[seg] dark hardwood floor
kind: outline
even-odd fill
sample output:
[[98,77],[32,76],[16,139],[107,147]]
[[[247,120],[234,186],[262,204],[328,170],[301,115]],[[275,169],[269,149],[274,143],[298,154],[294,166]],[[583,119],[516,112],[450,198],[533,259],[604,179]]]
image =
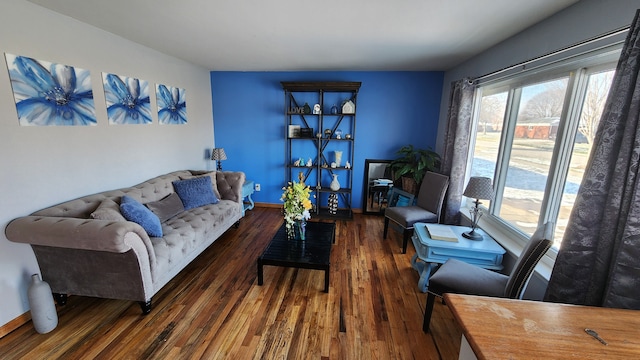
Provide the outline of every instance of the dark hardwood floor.
[[337,221],[336,242],[332,250],[329,294],[323,292],[324,276],[322,271],[264,266],[264,286],[257,286],[256,259],[282,222],[279,209],[256,207],[243,218],[238,229],[232,228],[170,282],[153,299],[155,308],[145,317],[136,302],[70,296],[67,305],[58,308],[59,324],[50,334],[37,334],[30,321],[0,340],[0,359],[339,359],[457,359],[461,333],[446,306],[437,302],[429,334],[423,333],[421,328],[426,296],[417,289],[418,274],[409,266],[414,249],[410,245],[406,254],[401,254],[401,235],[391,230],[387,240],[382,239],[383,217],[357,214],[352,221]]

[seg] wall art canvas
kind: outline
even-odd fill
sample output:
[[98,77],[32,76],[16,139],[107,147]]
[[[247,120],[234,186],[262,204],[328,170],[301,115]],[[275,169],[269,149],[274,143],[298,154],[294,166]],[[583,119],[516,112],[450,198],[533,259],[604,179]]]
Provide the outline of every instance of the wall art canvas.
[[159,124],[186,124],[187,122],[186,106],[185,93],[185,89],[156,84],[156,93],[158,110]]
[[27,57],[9,54],[5,54],[20,125],[25,126],[72,126],[76,125],[93,126],[97,125],[90,75],[88,70],[66,65],[48,62]]
[[150,101],[149,98],[149,86],[147,81],[141,80],[135,78],[119,76],[114,74],[106,73],[102,73],[108,118],[110,124],[149,124],[152,122]]

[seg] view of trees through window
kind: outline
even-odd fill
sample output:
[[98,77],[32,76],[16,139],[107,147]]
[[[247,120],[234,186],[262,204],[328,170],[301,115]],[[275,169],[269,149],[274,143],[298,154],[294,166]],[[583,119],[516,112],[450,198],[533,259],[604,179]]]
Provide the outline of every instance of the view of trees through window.
[[[585,70],[558,77],[551,80],[513,87],[500,91],[493,91],[489,88],[482,94],[477,115],[475,145],[472,151],[471,176],[486,176],[495,180],[496,196],[489,206],[489,213],[528,235],[532,234],[540,221],[541,217],[556,221],[555,248],[560,246],[590,152],[597,127],[615,71],[610,68],[604,71],[592,72]],[[569,146],[562,146],[563,151],[557,159],[553,159],[554,148],[568,141],[574,142]],[[570,104],[577,104],[581,110],[577,112],[562,111]],[[570,81],[578,81],[581,75],[587,86],[569,86]],[[580,119],[570,119],[572,112],[578,115]]]

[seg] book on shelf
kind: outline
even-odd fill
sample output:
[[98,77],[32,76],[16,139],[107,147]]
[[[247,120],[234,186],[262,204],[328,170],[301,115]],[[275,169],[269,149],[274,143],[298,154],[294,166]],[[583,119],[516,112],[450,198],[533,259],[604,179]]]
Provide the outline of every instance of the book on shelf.
[[374,185],[389,185],[393,183],[393,180],[389,179],[375,179],[374,181],[373,179]]
[[456,235],[450,227],[451,226],[436,224],[425,224],[426,228],[430,238],[436,240],[456,242],[459,240]]

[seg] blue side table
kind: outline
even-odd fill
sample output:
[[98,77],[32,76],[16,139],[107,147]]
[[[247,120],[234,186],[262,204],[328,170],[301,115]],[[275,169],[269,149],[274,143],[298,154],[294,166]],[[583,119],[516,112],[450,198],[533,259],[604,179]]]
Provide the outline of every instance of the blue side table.
[[469,231],[470,227],[435,224],[430,224],[430,226],[449,227],[457,237],[457,242],[431,239],[425,223],[416,223],[414,226],[414,233],[412,240],[417,253],[412,257],[411,262],[412,267],[421,275],[418,284],[418,288],[423,292],[427,291],[429,278],[434,270],[440,265],[450,258],[457,259],[484,268],[494,270],[500,270],[503,268],[502,263],[503,256],[506,251],[492,238],[485,232],[480,229],[475,230],[483,235],[484,239],[479,241],[468,239],[462,236],[462,232]]
[[250,180],[246,180],[243,186],[242,190],[243,206],[242,214],[244,217],[246,210],[250,210],[254,208],[255,204],[251,196],[254,192],[254,181]]

